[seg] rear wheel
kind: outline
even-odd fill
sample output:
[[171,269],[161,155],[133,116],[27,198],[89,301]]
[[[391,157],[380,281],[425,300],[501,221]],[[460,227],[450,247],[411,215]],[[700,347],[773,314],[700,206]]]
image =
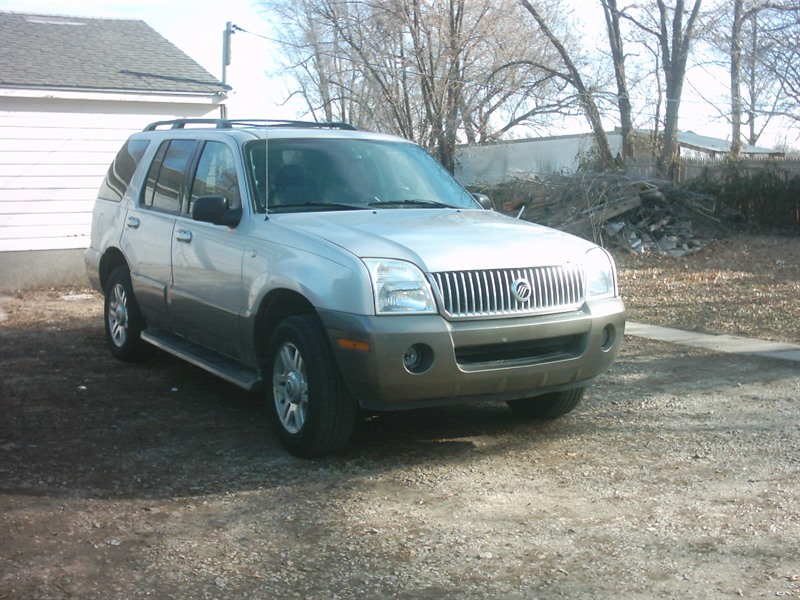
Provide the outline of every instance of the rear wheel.
[[552,419],[565,415],[578,406],[584,394],[586,388],[582,387],[563,391],[546,394],[537,397],[508,401],[507,403],[514,413],[529,418]]
[[145,322],[134,295],[128,268],[124,266],[113,269],[106,286],[104,304],[105,335],[108,346],[112,355],[119,360],[127,362],[135,362],[147,359],[152,353],[154,347],[143,341],[140,335],[145,326]]
[[284,447],[292,454],[302,457],[312,457],[331,453],[345,446],[350,438],[355,424],[357,411],[355,403],[342,387],[326,334],[318,319],[310,314],[286,318],[276,329],[268,347],[267,364],[272,379],[267,386],[268,399],[275,413],[277,435]]

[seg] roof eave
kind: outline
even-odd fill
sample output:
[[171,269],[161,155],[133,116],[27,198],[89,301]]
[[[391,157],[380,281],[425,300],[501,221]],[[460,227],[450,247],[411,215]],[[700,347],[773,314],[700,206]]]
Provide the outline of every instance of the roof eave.
[[51,88],[20,86],[10,86],[0,84],[0,96],[6,97],[81,100],[126,101],[139,102],[163,102],[201,104],[207,103],[214,104],[221,104],[227,97],[227,92],[222,90],[201,92],[187,91],[104,89],[68,88]]
[[[687,149],[710,154],[731,154],[731,148],[724,149],[704,146],[683,142],[679,142],[680,147]],[[748,147],[745,147],[740,150],[740,154],[754,156],[763,156],[780,157],[784,155],[784,152],[772,149]]]

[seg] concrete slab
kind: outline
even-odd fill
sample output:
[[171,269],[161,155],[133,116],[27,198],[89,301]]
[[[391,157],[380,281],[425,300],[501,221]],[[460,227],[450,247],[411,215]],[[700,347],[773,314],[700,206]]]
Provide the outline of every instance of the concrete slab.
[[707,334],[692,332],[633,322],[626,322],[625,334],[628,335],[694,347],[702,348],[727,353],[753,355],[791,361],[800,363],[800,345],[781,342],[773,342],[727,335]]
[[85,249],[64,249],[62,250],[13,251],[0,251],[0,292],[10,292],[33,289],[76,285],[84,288],[89,287],[83,255]]

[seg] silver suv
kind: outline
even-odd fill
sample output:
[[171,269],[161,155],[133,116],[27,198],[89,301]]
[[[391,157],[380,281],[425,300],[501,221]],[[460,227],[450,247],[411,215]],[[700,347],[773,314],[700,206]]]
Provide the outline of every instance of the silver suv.
[[248,390],[264,388],[282,445],[293,454],[310,457],[341,449],[351,436],[360,408],[371,411],[403,409],[496,398],[524,417],[554,418],[575,409],[591,380],[608,369],[620,351],[625,319],[613,262],[607,251],[579,238],[498,214],[488,208],[489,198],[469,194],[422,148],[401,138],[357,131],[345,124],[187,119],[154,123],[129,138],[109,169],[93,210],[91,246],[85,256],[89,280],[105,297],[105,333],[112,356],[124,361],[144,360],[157,346]]

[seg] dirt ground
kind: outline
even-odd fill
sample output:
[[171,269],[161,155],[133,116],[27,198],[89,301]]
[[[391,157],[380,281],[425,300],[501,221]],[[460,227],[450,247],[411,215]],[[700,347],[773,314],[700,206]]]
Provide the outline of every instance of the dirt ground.
[[[521,421],[500,403],[374,416],[361,424],[350,447],[338,456],[310,461],[290,457],[275,441],[261,396],[246,393],[163,353],[142,366],[115,362],[104,347],[101,298],[83,289],[63,289],[14,294],[0,305],[0,598],[26,599],[195,598],[401,599],[674,598],[800,597],[800,366],[788,361],[728,355],[629,338],[616,365],[590,389],[583,404],[567,417],[551,422]],[[683,259],[618,254],[621,284],[632,319],[666,326],[800,342],[800,239],[742,235]]]
[[712,242],[699,252],[678,259],[651,253],[641,255],[618,251],[616,257],[620,274],[620,285],[630,319],[647,323],[706,333],[720,333],[762,339],[800,343],[800,236],[752,235],[734,235]]

